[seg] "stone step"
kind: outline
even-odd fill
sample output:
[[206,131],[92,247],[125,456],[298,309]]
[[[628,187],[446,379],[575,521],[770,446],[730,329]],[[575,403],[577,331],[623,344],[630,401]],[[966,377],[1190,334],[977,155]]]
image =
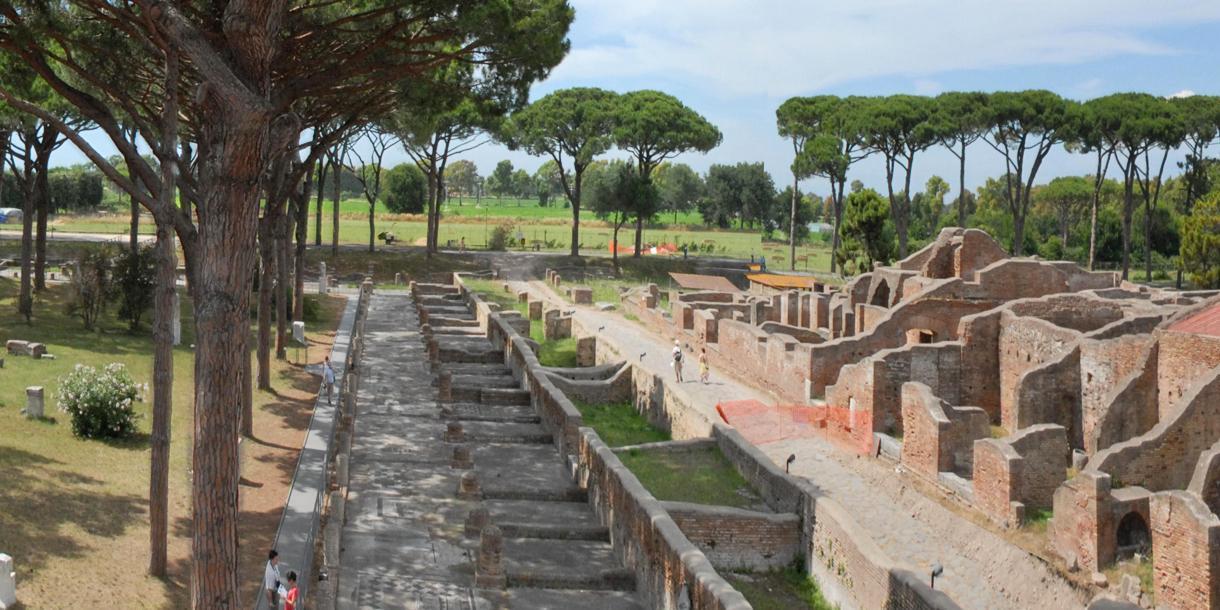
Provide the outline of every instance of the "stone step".
[[447,371],[455,376],[464,375],[495,376],[512,376],[512,371],[507,367],[502,364],[459,363],[458,363],[444,365],[443,370]]
[[572,540],[548,540],[517,538],[505,538],[503,556],[509,588],[522,587],[553,589],[605,590],[635,591],[635,573],[621,566],[610,544],[604,542]]
[[440,419],[447,421],[505,423],[538,424],[542,420],[530,405],[492,405],[475,402],[447,402],[442,405],[440,412]]
[[579,540],[609,542],[609,529],[603,526],[538,525],[534,524],[523,524],[507,522],[495,522],[506,537],[529,539],[564,540]]
[[584,608],[591,610],[642,610],[646,607],[637,601],[634,592],[603,590],[599,591],[522,588],[514,588],[507,591],[508,607],[513,610],[563,609]]
[[479,401],[486,404],[515,405],[530,405],[532,396],[528,390],[517,388],[483,388],[480,394]]
[[588,497],[585,491],[575,487],[561,489],[519,488],[499,488],[483,489],[483,499],[496,500],[506,500],[548,502],[588,502]]

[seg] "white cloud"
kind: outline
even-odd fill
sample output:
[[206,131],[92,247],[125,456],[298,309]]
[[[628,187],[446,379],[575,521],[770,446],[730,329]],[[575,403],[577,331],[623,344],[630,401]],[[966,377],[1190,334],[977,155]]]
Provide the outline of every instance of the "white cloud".
[[730,98],[755,94],[776,98],[808,93],[858,79],[892,76],[926,80],[929,75],[955,70],[1011,66],[1078,63],[1123,55],[1171,54],[1177,51],[1140,35],[1149,28],[1220,20],[1220,3],[1210,0],[1168,0],[1151,12],[1145,0],[990,0],[985,2],[874,0],[856,0],[852,2],[763,0],[747,3],[724,0],[573,0],[577,10],[576,36],[586,42],[577,46],[552,75],[550,86],[608,78],[631,78],[677,80]]
[[1182,98],[1191,97],[1196,95],[1195,91],[1188,89],[1184,89],[1177,92],[1171,94],[1166,97],[1173,98]]

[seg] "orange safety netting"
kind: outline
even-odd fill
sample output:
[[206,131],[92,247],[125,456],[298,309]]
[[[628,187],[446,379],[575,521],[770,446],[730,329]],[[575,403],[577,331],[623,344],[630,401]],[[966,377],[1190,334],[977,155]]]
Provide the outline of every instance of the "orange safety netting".
[[[653,245],[644,245],[642,248],[642,254],[647,255],[670,255],[678,253],[679,249],[677,245],[672,243],[665,243]],[[634,254],[635,250],[634,245],[623,246],[619,246],[617,242],[612,241],[609,247],[609,252],[614,253],[616,246],[619,254]]]
[[858,410],[853,413],[850,409],[825,405],[769,405],[756,400],[737,400],[719,403],[716,408],[722,420],[737,429],[752,444],[762,444],[797,438],[808,438],[818,436],[845,446],[854,452],[868,453],[872,446],[872,424],[870,414]]

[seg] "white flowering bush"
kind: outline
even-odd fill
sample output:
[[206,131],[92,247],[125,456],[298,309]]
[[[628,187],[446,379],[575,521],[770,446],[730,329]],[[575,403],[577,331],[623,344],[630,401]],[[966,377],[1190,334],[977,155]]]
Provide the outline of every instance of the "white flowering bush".
[[112,363],[101,369],[78,364],[72,372],[59,380],[58,408],[71,416],[73,433],[79,438],[124,438],[132,436],[136,432],[138,415],[133,407],[139,389],[122,364]]

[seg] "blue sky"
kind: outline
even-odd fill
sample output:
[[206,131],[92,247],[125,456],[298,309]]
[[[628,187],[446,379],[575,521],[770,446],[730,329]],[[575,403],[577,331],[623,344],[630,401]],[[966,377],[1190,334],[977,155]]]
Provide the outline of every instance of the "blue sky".
[[[774,109],[790,96],[828,93],[874,95],[901,93],[935,94],[947,90],[1049,89],[1079,100],[1120,91],[1143,91],[1163,96],[1178,93],[1220,94],[1220,2],[1213,0],[842,0],[572,0],[577,16],[571,32],[572,52],[532,94],[535,99],[553,90],[573,86],[595,86],[613,90],[658,89],[675,95],[720,127],[725,136],[722,145],[708,154],[687,154],[678,159],[703,172],[710,164],[763,161],[780,187],[790,182],[791,147],[775,133]],[[922,185],[931,174],[939,174],[957,189],[957,158],[937,148],[916,157],[914,183]],[[504,157],[531,171],[543,161],[490,143],[465,155],[486,175]],[[969,150],[967,186],[972,188],[1003,169],[1002,157],[980,142]],[[1056,150],[1039,175],[1039,183],[1061,174],[1092,172],[1090,159]],[[878,189],[884,187],[881,162],[870,158],[852,169],[852,176]],[[83,157],[68,145],[57,155],[56,165],[83,161]],[[808,180],[802,187],[825,193],[826,184]],[[396,164],[406,158],[397,150],[388,160]]]

